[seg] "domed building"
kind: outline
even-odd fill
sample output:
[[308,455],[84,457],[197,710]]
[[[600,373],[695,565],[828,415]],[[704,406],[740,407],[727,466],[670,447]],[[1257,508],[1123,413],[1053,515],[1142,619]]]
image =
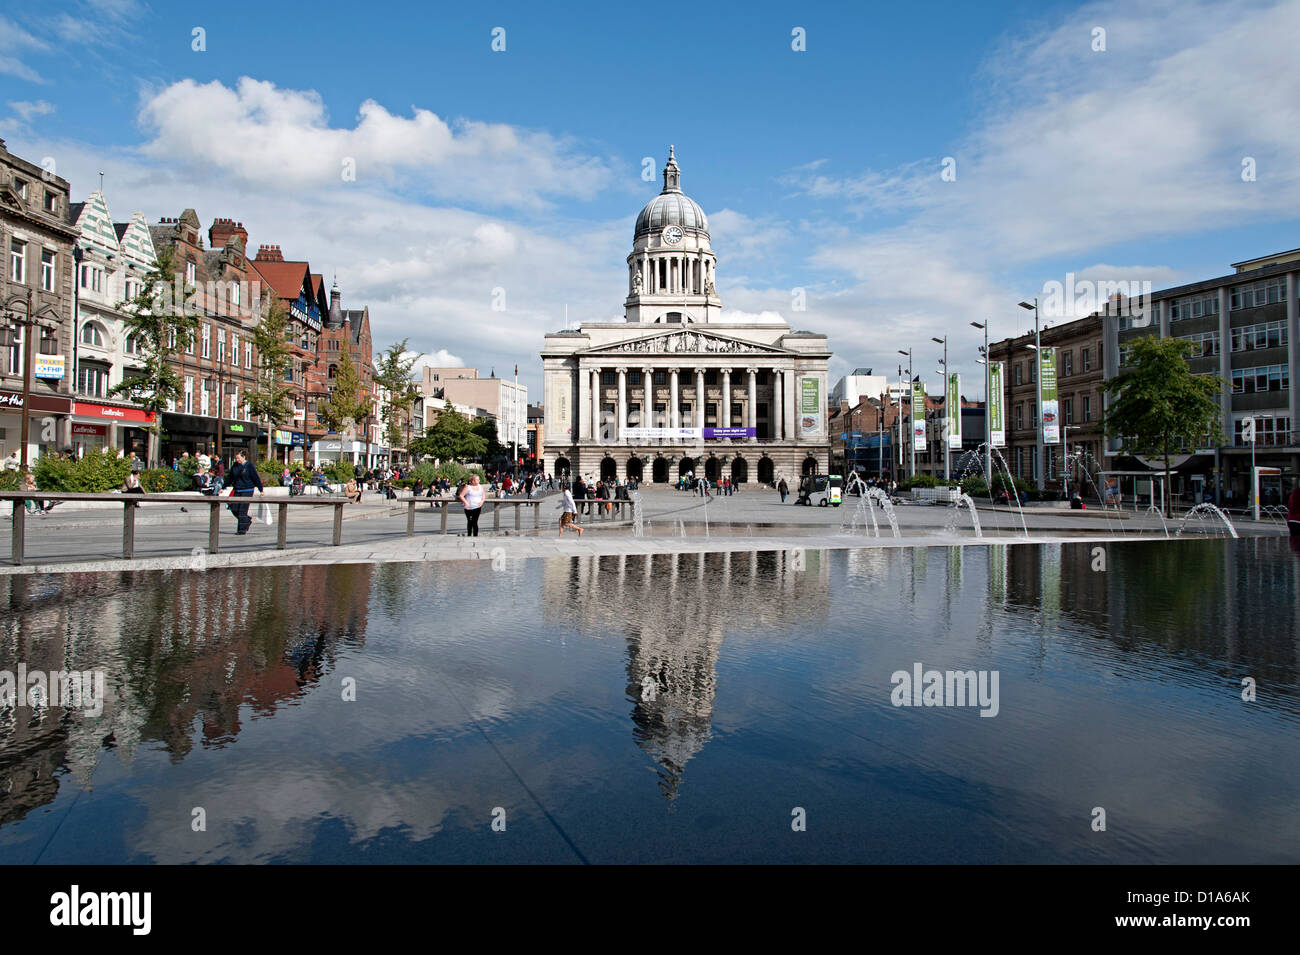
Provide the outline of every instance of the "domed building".
[[628,265],[623,321],[581,323],[577,329],[547,334],[542,355],[544,366],[546,471],[556,474],[669,483],[686,474],[745,483],[770,483],[784,476],[793,488],[802,473],[823,473],[830,467],[826,401],[828,352],[826,336],[792,329],[783,322],[743,324],[724,320],[707,217],[699,204],[682,192],[675,151],[671,146],[660,192],[637,214]]

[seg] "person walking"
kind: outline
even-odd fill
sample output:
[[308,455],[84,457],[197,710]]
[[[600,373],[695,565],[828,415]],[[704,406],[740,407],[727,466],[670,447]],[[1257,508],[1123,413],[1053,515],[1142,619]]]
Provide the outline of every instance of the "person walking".
[[558,506],[562,509],[560,520],[558,536],[563,536],[564,531],[567,527],[576,531],[581,538],[583,530],[578,524],[577,507],[569,486],[568,482],[561,482],[562,498]]
[[237,452],[230,470],[228,483],[232,490],[232,503],[228,506],[230,511],[237,519],[237,534],[243,535],[247,533],[253,521],[249,516],[249,503],[234,503],[234,498],[250,498],[255,490],[263,496],[264,489],[256,467],[246,459],[245,453],[241,450]]
[[458,495],[458,499],[463,505],[466,518],[466,536],[473,537],[479,536],[479,519],[484,501],[485,495],[477,474],[471,474],[468,484],[463,486]]
[[783,505],[785,503],[789,490],[788,485],[785,479],[781,478],[777,485],[777,489],[780,496],[781,502]]

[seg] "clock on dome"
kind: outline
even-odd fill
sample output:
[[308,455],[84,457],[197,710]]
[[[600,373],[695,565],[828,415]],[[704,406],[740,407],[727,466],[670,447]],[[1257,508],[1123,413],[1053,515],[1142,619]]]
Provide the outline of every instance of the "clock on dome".
[[668,244],[674,245],[680,242],[683,237],[683,231],[678,225],[670,225],[663,229],[662,236],[664,241]]

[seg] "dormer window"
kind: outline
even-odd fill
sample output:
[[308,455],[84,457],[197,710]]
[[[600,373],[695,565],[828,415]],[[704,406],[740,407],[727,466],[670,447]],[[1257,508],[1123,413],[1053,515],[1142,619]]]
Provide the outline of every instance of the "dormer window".
[[58,213],[58,194],[47,190],[45,194],[44,208],[47,213]]

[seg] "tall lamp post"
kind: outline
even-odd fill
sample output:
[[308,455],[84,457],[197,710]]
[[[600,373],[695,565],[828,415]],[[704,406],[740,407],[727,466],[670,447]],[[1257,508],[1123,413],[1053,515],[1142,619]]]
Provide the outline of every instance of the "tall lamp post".
[[1037,423],[1035,427],[1035,444],[1037,461],[1035,469],[1036,485],[1038,490],[1043,490],[1045,486],[1044,476],[1045,476],[1042,414],[1041,381],[1041,347],[1038,302],[1035,296],[1033,304],[1023,301],[1018,303],[1020,307],[1034,312],[1035,328],[1035,341],[1033,346],[1035,367],[1034,372],[1036,391],[1036,413]]
[[[899,354],[908,358],[907,374],[907,384],[909,400],[909,430],[908,443],[910,450],[910,463],[909,478],[915,475],[916,462],[915,457],[915,442],[914,438],[915,418],[916,411],[913,400],[912,350],[899,350]],[[901,394],[900,396],[900,414],[901,412]]]
[[218,459],[222,460],[222,442],[224,427],[224,410],[223,406],[224,394],[224,384],[227,376],[222,364],[218,362],[207,379],[206,384],[207,390],[212,391],[214,384],[217,392],[217,412],[216,455]]
[[[948,422],[953,411],[948,407],[948,372],[947,349],[947,334],[941,339],[932,337],[932,341],[943,345],[944,350],[941,362],[942,369],[943,389],[945,397],[944,410],[944,446],[945,482],[950,481],[950,451],[948,437]],[[960,407],[956,413],[960,417]]]
[[991,444],[992,440],[990,410],[990,369],[988,349],[988,321],[983,323],[971,321],[971,326],[984,331],[984,345],[981,353],[983,357],[979,361],[984,367],[985,444],[984,463],[986,485],[992,497],[991,472]]
[[[23,371],[20,447],[20,470],[25,473],[29,462],[28,451],[30,432],[30,403],[33,380],[32,339],[35,328],[43,332],[57,329],[58,314],[48,305],[41,310],[52,315],[54,320],[48,325],[33,316],[33,291],[29,287],[26,294],[11,298],[5,304],[4,324],[0,326],[0,343],[7,347],[17,344],[17,332],[19,328],[24,329],[21,336]],[[39,346],[44,354],[52,353],[45,350],[47,341],[57,344],[53,339],[41,334]],[[12,310],[14,305],[25,302],[26,312],[20,319]]]

